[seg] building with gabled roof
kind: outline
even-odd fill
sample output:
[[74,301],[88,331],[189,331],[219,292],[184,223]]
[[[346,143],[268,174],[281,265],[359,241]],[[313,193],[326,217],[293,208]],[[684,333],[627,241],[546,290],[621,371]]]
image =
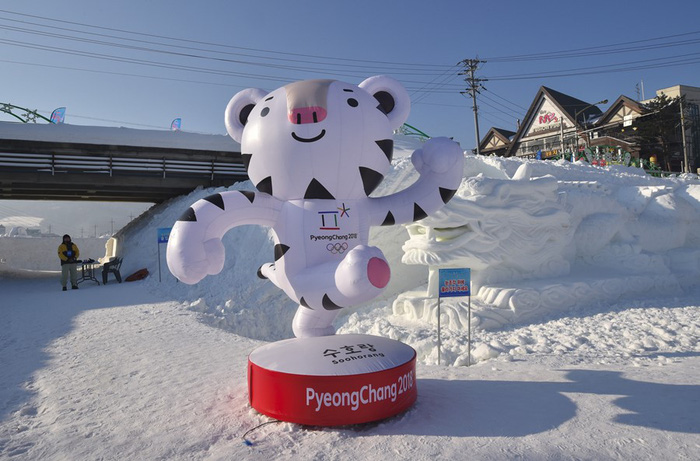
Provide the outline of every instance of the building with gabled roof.
[[584,131],[591,121],[601,116],[602,112],[597,106],[549,88],[542,86],[530,106],[511,144],[506,151],[505,156],[549,158],[568,150],[573,151],[578,144],[578,133]]
[[583,133],[587,145],[592,147],[599,146],[616,146],[631,154],[632,157],[640,158],[640,148],[636,134],[637,127],[633,126],[636,119],[640,117],[649,115],[643,104],[621,94],[595,122],[593,129]]
[[506,130],[506,129],[492,127],[484,137],[479,146],[481,154],[486,155],[491,155],[504,156],[512,141],[516,133],[515,131]]
[[601,128],[613,124],[617,124],[630,125],[634,119],[642,115],[645,111],[644,107],[641,103],[621,94],[609,107],[596,122],[597,127]]

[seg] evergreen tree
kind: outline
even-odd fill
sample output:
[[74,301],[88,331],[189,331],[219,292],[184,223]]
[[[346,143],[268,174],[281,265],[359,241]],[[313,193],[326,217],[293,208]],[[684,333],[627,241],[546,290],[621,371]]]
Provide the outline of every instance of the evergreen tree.
[[681,97],[670,98],[664,93],[645,104],[645,116],[636,120],[637,134],[640,145],[642,156],[647,158],[653,155],[656,156],[662,169],[679,168],[675,164],[673,154],[679,153],[681,144],[680,133],[680,109]]

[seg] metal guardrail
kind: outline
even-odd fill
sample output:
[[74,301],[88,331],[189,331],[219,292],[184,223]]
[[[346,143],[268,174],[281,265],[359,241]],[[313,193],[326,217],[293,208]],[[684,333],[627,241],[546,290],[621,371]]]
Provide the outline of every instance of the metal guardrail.
[[[652,176],[663,177],[676,177],[687,173],[682,172],[676,172],[672,171],[660,170],[644,169],[644,171],[648,174]],[[691,174],[695,174],[693,173],[688,173]]]
[[52,175],[64,173],[84,173],[105,174],[110,176],[131,175],[141,175],[163,177],[208,177],[209,179],[229,177],[239,177],[247,175],[244,165],[240,163],[216,161],[178,160],[163,158],[152,158],[117,156],[87,156],[63,154],[37,154],[0,152],[0,170],[11,171],[48,173]]

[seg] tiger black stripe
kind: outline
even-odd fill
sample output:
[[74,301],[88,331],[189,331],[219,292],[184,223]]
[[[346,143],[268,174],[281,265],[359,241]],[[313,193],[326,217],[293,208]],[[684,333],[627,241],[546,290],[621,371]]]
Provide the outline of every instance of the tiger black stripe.
[[391,211],[389,211],[386,216],[384,220],[381,225],[382,226],[390,226],[395,224],[395,219]]
[[289,246],[282,244],[276,244],[274,247],[274,257],[275,261],[277,261],[285,255],[286,253],[290,248]]
[[314,177],[309,184],[305,193],[304,199],[335,199],[335,197],[317,180]]
[[250,162],[252,155],[253,154],[241,154],[242,159],[246,172],[249,168]]
[[322,305],[324,309],[329,310],[333,310],[342,309],[342,307],[337,305],[332,301],[330,299],[327,294],[324,294],[322,301]]
[[373,95],[377,100],[380,104],[376,107],[379,110],[386,115],[387,115],[393,110],[395,106],[395,102],[393,96],[389,92],[385,91],[379,91]]
[[375,141],[382,151],[386,156],[389,162],[393,161],[392,160],[393,154],[393,140],[389,139],[385,139],[383,140],[379,140]]
[[255,193],[250,191],[238,191],[243,195],[249,200],[251,204],[254,202],[255,197]]
[[197,221],[196,217],[195,212],[190,206],[178,219],[178,221],[188,221],[195,222]]
[[300,305],[302,306],[310,309],[310,307],[303,297],[301,297],[299,301]]
[[452,190],[443,188],[439,188],[439,192],[442,200],[445,204],[451,200],[455,194],[456,194],[457,190]]
[[273,195],[272,190],[272,180],[271,176],[268,176],[268,177],[260,181],[255,187],[261,192],[266,193],[270,195]]
[[363,184],[364,191],[368,197],[375,188],[380,184],[384,177],[381,173],[366,167],[359,167],[359,171]]
[[262,265],[258,268],[257,273],[257,277],[261,279],[267,279],[267,278],[262,272],[262,267],[263,267]]
[[215,205],[221,209],[221,210],[225,210],[225,207],[222,195],[217,193],[204,198],[203,200],[207,201]]
[[426,212],[416,203],[414,203],[414,212],[413,221],[417,221],[425,218],[428,216]]

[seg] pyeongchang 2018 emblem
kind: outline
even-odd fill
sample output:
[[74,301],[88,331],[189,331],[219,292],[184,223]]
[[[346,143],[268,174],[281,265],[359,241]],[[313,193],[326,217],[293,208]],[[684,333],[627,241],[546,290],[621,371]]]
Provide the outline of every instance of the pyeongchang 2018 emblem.
[[343,202],[342,207],[338,207],[337,210],[327,211],[319,211],[318,214],[320,218],[320,225],[319,230],[341,230],[340,224],[343,217],[349,218],[351,216],[349,214],[350,208],[347,208]]
[[309,235],[310,240],[314,242],[324,242],[326,251],[334,255],[343,255],[350,249],[356,245],[348,242],[358,239],[358,232],[347,232],[354,226],[350,214],[351,208],[347,207],[345,203],[335,209],[324,209],[327,211],[317,211],[319,231],[327,231],[325,232],[313,233]]

